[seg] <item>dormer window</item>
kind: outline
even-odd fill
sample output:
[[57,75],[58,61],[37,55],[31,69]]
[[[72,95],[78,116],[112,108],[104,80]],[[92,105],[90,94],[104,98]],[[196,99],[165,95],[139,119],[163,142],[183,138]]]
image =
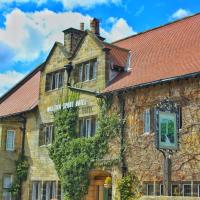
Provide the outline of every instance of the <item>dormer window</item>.
[[78,71],[78,75],[79,79],[78,82],[84,82],[92,80],[95,80],[96,79],[97,67],[97,59],[94,59],[83,63],[81,63],[76,66]]
[[64,83],[64,70],[62,70],[64,69],[60,70],[46,74],[46,81],[45,90],[48,91],[58,89],[62,87],[63,87]]

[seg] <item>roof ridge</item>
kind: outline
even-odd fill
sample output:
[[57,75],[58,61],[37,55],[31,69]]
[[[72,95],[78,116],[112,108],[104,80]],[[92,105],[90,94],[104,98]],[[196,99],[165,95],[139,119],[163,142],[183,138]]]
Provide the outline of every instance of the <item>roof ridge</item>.
[[134,34],[130,36],[117,40],[111,43],[113,44],[117,43],[121,41],[126,40],[130,38],[139,36],[146,33],[156,30],[160,28],[161,28],[172,25],[176,23],[178,23],[189,19],[198,15],[200,15],[200,12],[197,13],[192,15],[189,15],[189,16],[173,21],[159,26],[143,31],[136,34]]

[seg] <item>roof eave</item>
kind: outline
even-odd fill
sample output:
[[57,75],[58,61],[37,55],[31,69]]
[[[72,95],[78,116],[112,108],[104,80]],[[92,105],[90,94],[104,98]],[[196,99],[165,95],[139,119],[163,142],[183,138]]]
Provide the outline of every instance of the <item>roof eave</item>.
[[131,86],[118,89],[105,92],[104,92],[98,95],[103,96],[107,96],[107,95],[119,93],[124,92],[131,91],[139,88],[143,88],[156,85],[164,83],[168,83],[172,81],[180,80],[184,79],[191,78],[199,77],[200,75],[200,71],[196,72],[188,74],[172,77],[170,78],[162,79],[150,82],[136,85]]

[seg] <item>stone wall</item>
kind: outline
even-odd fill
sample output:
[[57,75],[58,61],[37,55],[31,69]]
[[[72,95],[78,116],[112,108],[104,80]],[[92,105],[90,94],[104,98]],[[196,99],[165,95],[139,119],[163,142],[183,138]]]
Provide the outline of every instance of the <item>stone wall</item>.
[[[136,90],[124,94],[125,98],[125,115],[126,123],[125,128],[126,150],[126,163],[129,171],[134,171],[138,176],[142,183],[146,183],[161,184],[163,179],[163,155],[155,148],[154,141],[154,130],[149,134],[144,134],[144,109],[153,107],[162,100],[167,97],[173,100],[182,107],[182,128],[180,131],[180,149],[172,155],[172,182],[183,183],[190,183],[193,181],[200,182],[200,161],[199,163],[200,155],[200,136],[199,132],[200,126],[200,117],[199,106],[200,98],[199,79],[195,78],[169,83]],[[120,106],[116,96],[114,106]],[[149,197],[144,198],[148,199]]]
[[[8,174],[13,176],[13,181],[15,178],[15,162],[18,158],[19,155],[21,151],[21,132],[19,128],[20,124],[19,125],[16,121],[12,121],[12,123],[6,122],[1,122],[0,125],[0,200],[2,199],[3,191],[3,179],[4,175]],[[14,130],[16,134],[15,135],[15,150],[13,151],[6,151],[6,138],[7,130]]]

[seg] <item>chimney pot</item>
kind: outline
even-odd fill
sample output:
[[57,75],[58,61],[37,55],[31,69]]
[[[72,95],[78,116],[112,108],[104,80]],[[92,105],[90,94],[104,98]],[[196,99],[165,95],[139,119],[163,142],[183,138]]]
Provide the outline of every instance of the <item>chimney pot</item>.
[[97,35],[100,35],[99,26],[99,20],[96,18],[94,18],[94,19],[90,21],[90,27],[92,32]]
[[84,23],[82,21],[80,24],[80,30],[83,31],[84,31]]

